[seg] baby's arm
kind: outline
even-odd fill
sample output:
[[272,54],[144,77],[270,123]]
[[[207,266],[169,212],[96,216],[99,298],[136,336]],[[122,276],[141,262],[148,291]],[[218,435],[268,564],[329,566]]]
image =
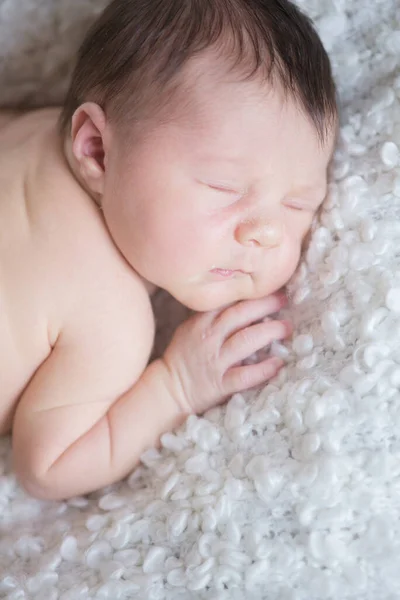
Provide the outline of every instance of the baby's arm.
[[[89,369],[85,372],[85,363],[81,364],[78,373],[75,367],[78,356],[71,348],[54,354],[39,371],[24,395],[18,408],[13,431],[14,467],[24,488],[34,496],[47,499],[60,499],[89,492],[122,478],[132,470],[144,449],[156,444],[161,433],[180,424],[184,416],[177,403],[169,394],[165,379],[165,368],[160,360],[151,363],[139,378],[139,364],[132,364],[132,372],[138,375],[138,380],[131,390],[116,401],[115,386],[107,385],[103,378]],[[97,381],[93,387],[93,377]]]
[[[130,363],[130,374],[138,380],[127,392],[117,393],[115,383],[119,378],[111,349],[108,364],[102,364],[95,356],[105,356],[95,344],[62,340],[34,377],[18,406],[13,431],[16,470],[25,488],[35,496],[56,499],[88,492],[122,478],[130,472],[145,449],[156,444],[161,434],[174,428],[191,412],[202,412],[226,399],[231,394],[264,382],[275,374],[280,365],[275,358],[254,365],[240,366],[241,361],[264,346],[289,334],[291,329],[286,323],[277,321],[260,322],[266,315],[279,310],[283,301],[275,295],[261,300],[243,302],[224,310],[196,315],[179,327],[163,358],[152,363],[143,371],[143,348]],[[109,376],[110,358],[114,376]],[[120,377],[127,377],[121,370]]]
[[154,329],[150,306],[147,299],[141,304],[140,298],[136,296],[129,322],[125,320],[110,330],[104,315],[77,315],[72,323],[67,324],[48,358],[37,371],[20,399],[15,415],[12,434],[14,466],[21,483],[32,495],[45,498],[62,498],[94,490],[121,478],[133,468],[142,450],[155,443],[163,427],[172,428],[183,418],[176,403],[170,402],[163,383],[163,370],[160,363],[155,363],[144,372],[152,348]]

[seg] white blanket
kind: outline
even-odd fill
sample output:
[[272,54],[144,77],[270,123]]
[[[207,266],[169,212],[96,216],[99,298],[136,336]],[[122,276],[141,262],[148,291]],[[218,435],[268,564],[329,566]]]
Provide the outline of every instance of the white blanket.
[[[305,260],[291,286],[292,302],[289,311],[297,326],[293,342],[285,346],[289,364],[276,381],[257,394],[237,395],[226,408],[211,411],[204,419],[192,417],[179,433],[164,435],[162,453],[148,452],[143,465],[127,481],[95,494],[64,503],[45,503],[28,498],[18,487],[9,466],[9,439],[0,442],[0,596],[11,599],[64,600],[137,598],[141,600],[186,599],[238,600],[398,600],[400,589],[400,220],[400,0],[303,0],[299,3],[314,19],[331,54],[342,100],[342,135],[333,170],[330,195]],[[59,102],[62,98],[73,54],[88,24],[104,4],[104,0],[0,0],[0,104]],[[165,297],[156,298],[164,338],[181,311]]]

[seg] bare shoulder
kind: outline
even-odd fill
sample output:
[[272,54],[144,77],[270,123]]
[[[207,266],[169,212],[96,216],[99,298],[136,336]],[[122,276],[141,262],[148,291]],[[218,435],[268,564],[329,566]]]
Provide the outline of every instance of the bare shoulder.
[[14,120],[16,118],[20,116],[25,112],[20,110],[14,109],[1,109],[0,112],[0,129],[4,127]]
[[64,159],[56,127],[58,112],[55,108],[32,112],[9,121],[0,131],[0,221],[3,225],[0,237],[0,295],[2,307],[0,314],[0,433],[10,429],[13,414],[23,391],[35,373],[54,358],[63,357],[61,372],[77,372],[77,376],[84,376],[87,388],[98,386],[110,398],[115,398],[133,384],[147,364],[153,344],[155,326],[149,294],[140,277],[131,269],[112,242],[99,211],[72,176]]
[[115,246],[104,223],[101,211],[80,186],[70,172],[65,160],[60,142],[54,129],[50,127],[47,148],[53,148],[50,152],[43,151],[44,160],[38,165],[35,194],[40,203],[40,213],[37,217],[36,226],[42,228],[42,239],[41,261],[47,261],[46,272],[50,275],[52,297],[49,318],[49,331],[54,343],[62,335],[63,340],[80,348],[97,366],[123,385],[124,381],[131,384],[134,370],[138,372],[146,367],[153,345],[155,324],[149,294],[142,280],[128,264]]
[[[124,382],[132,386],[132,378],[136,378],[145,368],[151,353],[155,331],[155,323],[149,294],[142,280],[127,263],[114,246],[105,227],[97,221],[99,215],[87,215],[85,209],[70,212],[68,230],[64,232],[64,244],[60,254],[61,273],[73,273],[73,277],[55,290],[53,300],[55,329],[54,334],[59,336],[61,331],[64,342],[68,338],[72,346],[79,346],[81,353],[85,352],[98,369],[106,369],[107,374],[125,388]],[[71,286],[65,303],[65,284]]]
[[91,363],[86,373],[96,377],[97,383],[103,382],[101,387],[109,389],[110,393],[116,397],[132,386],[144,370],[149,360],[154,342],[155,324],[151,303],[148,295],[141,282],[122,282],[110,271],[108,280],[104,279],[95,283],[88,281],[83,289],[84,296],[67,315],[62,325],[59,337],[62,346],[69,346],[71,350],[85,362]]
[[[108,247],[108,240],[88,230],[86,238],[90,248],[83,259],[78,244],[67,260],[69,269],[76,269],[71,298],[64,310],[59,330],[59,338],[63,345],[68,345],[73,353],[81,358],[82,362],[90,363],[90,367],[87,371],[88,377],[93,377],[93,386],[99,386],[104,390],[109,390],[110,397],[115,399],[133,385],[147,366],[152,351],[155,334],[155,322],[150,297],[142,281],[113,248]],[[56,305],[62,299],[56,297]],[[62,295],[62,287],[57,293]]]

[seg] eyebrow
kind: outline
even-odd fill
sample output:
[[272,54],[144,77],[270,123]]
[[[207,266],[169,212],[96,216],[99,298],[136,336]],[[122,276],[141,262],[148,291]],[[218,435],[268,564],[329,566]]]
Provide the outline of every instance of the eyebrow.
[[214,153],[213,150],[205,149],[203,153],[200,149],[197,158],[203,161],[208,162],[222,162],[237,163],[243,161],[243,157],[240,153],[232,154]]

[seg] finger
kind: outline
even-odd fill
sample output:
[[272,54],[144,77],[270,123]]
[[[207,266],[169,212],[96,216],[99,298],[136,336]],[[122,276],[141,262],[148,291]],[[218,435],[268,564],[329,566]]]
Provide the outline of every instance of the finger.
[[228,336],[266,317],[266,316],[277,312],[287,304],[287,298],[284,293],[279,292],[263,298],[254,300],[247,300],[239,302],[220,312],[214,319],[213,328],[217,328],[224,339]]
[[269,321],[260,323],[247,327],[232,335],[223,345],[220,352],[220,357],[223,362],[228,367],[237,363],[247,358],[254,353],[275,341],[283,339],[292,333],[292,328],[289,322],[285,321]]
[[283,360],[276,357],[271,357],[259,363],[250,365],[233,367],[226,372],[223,380],[224,390],[229,395],[249,389],[253,387],[258,386],[275,376],[285,363]]

